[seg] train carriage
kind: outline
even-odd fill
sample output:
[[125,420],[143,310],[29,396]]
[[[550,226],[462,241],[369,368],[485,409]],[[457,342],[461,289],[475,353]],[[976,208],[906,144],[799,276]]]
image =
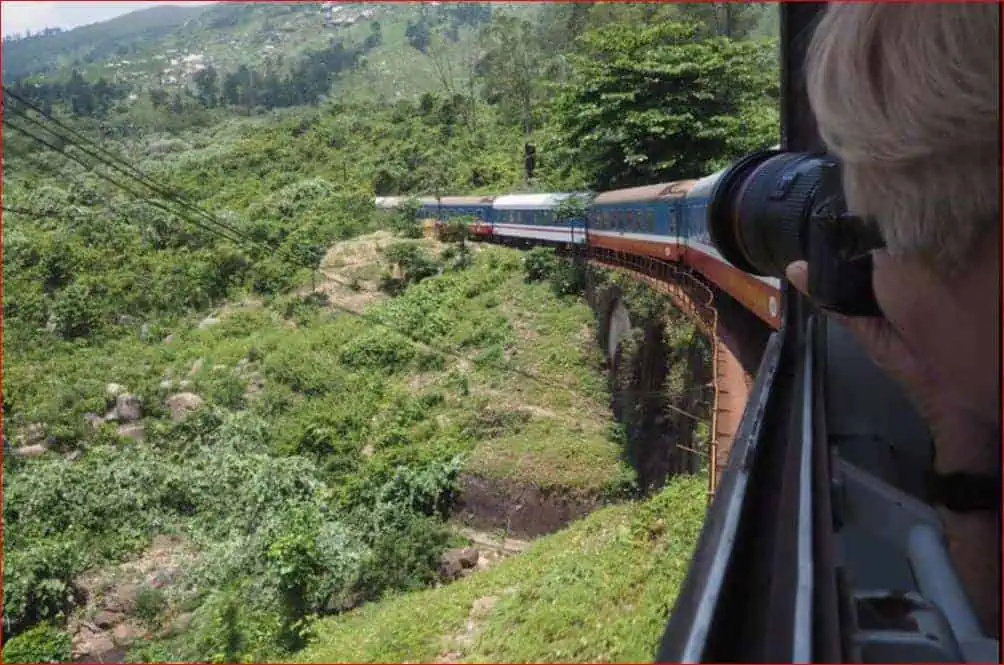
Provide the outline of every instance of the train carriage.
[[678,260],[683,252],[678,237],[684,197],[695,181],[690,180],[616,190],[599,194],[594,200],[587,214],[587,229],[589,245],[620,252],[670,260]]
[[465,217],[475,220],[467,226],[472,234],[484,236],[491,235],[494,197],[486,196],[447,196],[438,198],[429,197],[421,199],[420,215],[425,219],[433,219],[439,226],[454,218]]
[[585,220],[581,218],[566,220],[559,219],[556,213],[557,208],[565,201],[576,195],[565,193],[547,193],[545,194],[523,194],[502,196],[495,199],[493,210],[493,236],[503,239],[530,241],[536,240],[551,243],[581,245],[586,243]]

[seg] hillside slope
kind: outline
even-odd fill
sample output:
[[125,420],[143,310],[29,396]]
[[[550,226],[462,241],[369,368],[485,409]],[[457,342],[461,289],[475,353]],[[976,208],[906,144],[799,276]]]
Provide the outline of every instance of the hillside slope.
[[698,478],[678,478],[650,500],[601,509],[559,533],[540,539],[527,551],[457,583],[372,604],[343,616],[323,620],[313,627],[314,642],[295,659],[300,662],[650,662],[683,579],[702,524],[706,485]]

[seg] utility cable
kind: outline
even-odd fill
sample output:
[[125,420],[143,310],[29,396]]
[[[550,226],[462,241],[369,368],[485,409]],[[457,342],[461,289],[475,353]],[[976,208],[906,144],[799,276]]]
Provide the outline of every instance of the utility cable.
[[[95,169],[94,165],[88,164],[67,152],[66,147],[70,146],[75,147],[102,164],[108,165],[106,161],[48,128],[37,120],[15,109],[11,108],[15,115],[22,119],[40,127],[54,136],[64,145],[60,148],[21,128],[15,128],[23,133],[46,146],[76,161],[90,171],[121,187],[122,185],[108,178]],[[246,242],[274,251],[270,246],[262,245],[239,231],[217,220],[212,216],[198,208],[181,202],[184,207],[198,212],[201,217],[211,224],[221,227]],[[178,212],[173,212],[178,216],[207,230],[203,223],[201,224],[188,217],[182,215]],[[115,170],[135,180],[139,180],[121,168],[110,165]],[[166,195],[161,195],[170,201],[179,202],[176,198]],[[136,194],[132,190],[128,191],[138,198],[143,199],[149,198]],[[147,183],[140,181],[145,186],[156,191],[156,187],[152,187]],[[220,233],[229,239],[239,242],[230,236]],[[10,118],[4,118],[6,123]]]
[[2,122],[18,132],[54,151],[59,153],[83,166],[99,177],[122,189],[138,199],[169,214],[180,218],[211,234],[227,239],[236,244],[240,244],[242,239],[229,236],[219,230],[210,228],[198,221],[186,216],[175,210],[172,210],[158,201],[152,200],[109,176],[94,169],[80,158],[61,149],[50,142],[13,123],[10,118],[4,117]]
[[[77,139],[78,143],[64,137],[59,137],[108,166],[140,182],[163,197],[173,200],[204,218],[211,223],[218,225],[237,235],[244,235],[241,231],[222,222],[210,213],[181,197],[177,192],[173,192],[159,185],[148,175],[125,160],[59,120],[36,105],[13,92],[5,86],[3,92],[20,104],[34,110],[53,124]],[[40,122],[32,118],[15,105],[10,109],[23,118],[41,126]],[[81,146],[79,142],[92,146],[104,159]],[[47,129],[51,133],[58,136],[56,132]]]

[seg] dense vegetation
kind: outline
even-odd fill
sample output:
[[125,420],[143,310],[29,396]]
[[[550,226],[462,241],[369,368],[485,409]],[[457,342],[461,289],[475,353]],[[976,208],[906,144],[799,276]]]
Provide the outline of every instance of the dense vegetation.
[[[83,166],[42,148],[17,128],[35,132],[5,95],[3,274],[5,452],[42,447],[39,455],[4,454],[4,660],[65,660],[70,650],[67,627],[112,588],[121,562],[149,551],[156,536],[172,536],[182,575],[163,588],[143,582],[133,603],[152,640],[133,643],[131,658],[227,661],[295,658],[304,645],[319,639],[309,657],[408,658],[436,656],[433,632],[344,647],[359,622],[409,610],[380,599],[434,584],[442,550],[461,542],[447,521],[464,473],[607,501],[637,497],[629,442],[614,421],[578,267],[546,254],[418,241],[414,219],[380,214],[373,195],[597,189],[701,175],[748,149],[777,142],[776,63],[768,13],[754,5],[376,6],[376,14],[330,32],[316,5],[220,5],[152,20],[151,14],[5,43],[4,84],[60,120],[109,146],[160,183],[241,234],[228,240],[147,199],[125,193],[100,175],[128,182],[103,166]],[[467,656],[507,659],[643,658],[670,604],[699,523],[700,492],[683,480],[647,503],[616,507],[533,551],[538,587],[518,590]],[[645,628],[612,624],[593,635],[570,609],[575,594],[627,569],[633,577],[664,571],[639,603],[609,596],[610,608],[629,602]],[[404,602],[439,606],[445,631],[461,620],[474,594],[493,594],[524,574],[516,558],[485,582],[463,581],[457,598],[440,589]],[[172,84],[154,70],[152,53],[205,42],[210,64]],[[123,390],[141,405],[140,429],[99,417],[116,408]],[[585,541],[602,551],[593,566],[553,562]],[[566,619],[583,631],[574,646],[536,634]],[[531,605],[542,619],[525,622],[518,643],[502,634]],[[178,418],[168,396],[198,394],[198,407]],[[656,516],[676,501],[689,517],[670,527]],[[525,143],[539,146],[533,178],[523,172]],[[692,331],[674,324],[666,334],[678,346],[691,344]],[[255,43],[298,44],[274,58]],[[81,581],[96,570],[111,580],[100,590]],[[666,391],[681,391],[675,375]]]

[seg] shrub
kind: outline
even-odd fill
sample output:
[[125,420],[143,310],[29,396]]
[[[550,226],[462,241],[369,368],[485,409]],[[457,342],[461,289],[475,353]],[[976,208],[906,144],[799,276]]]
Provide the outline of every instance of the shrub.
[[54,627],[48,624],[41,624],[8,640],[4,645],[2,654],[4,663],[41,663],[70,662],[72,657],[72,646],[70,634],[65,630]]
[[555,266],[557,257],[556,257],[553,249],[546,247],[536,247],[524,253],[523,258],[523,265],[526,282],[536,282],[549,278]]

